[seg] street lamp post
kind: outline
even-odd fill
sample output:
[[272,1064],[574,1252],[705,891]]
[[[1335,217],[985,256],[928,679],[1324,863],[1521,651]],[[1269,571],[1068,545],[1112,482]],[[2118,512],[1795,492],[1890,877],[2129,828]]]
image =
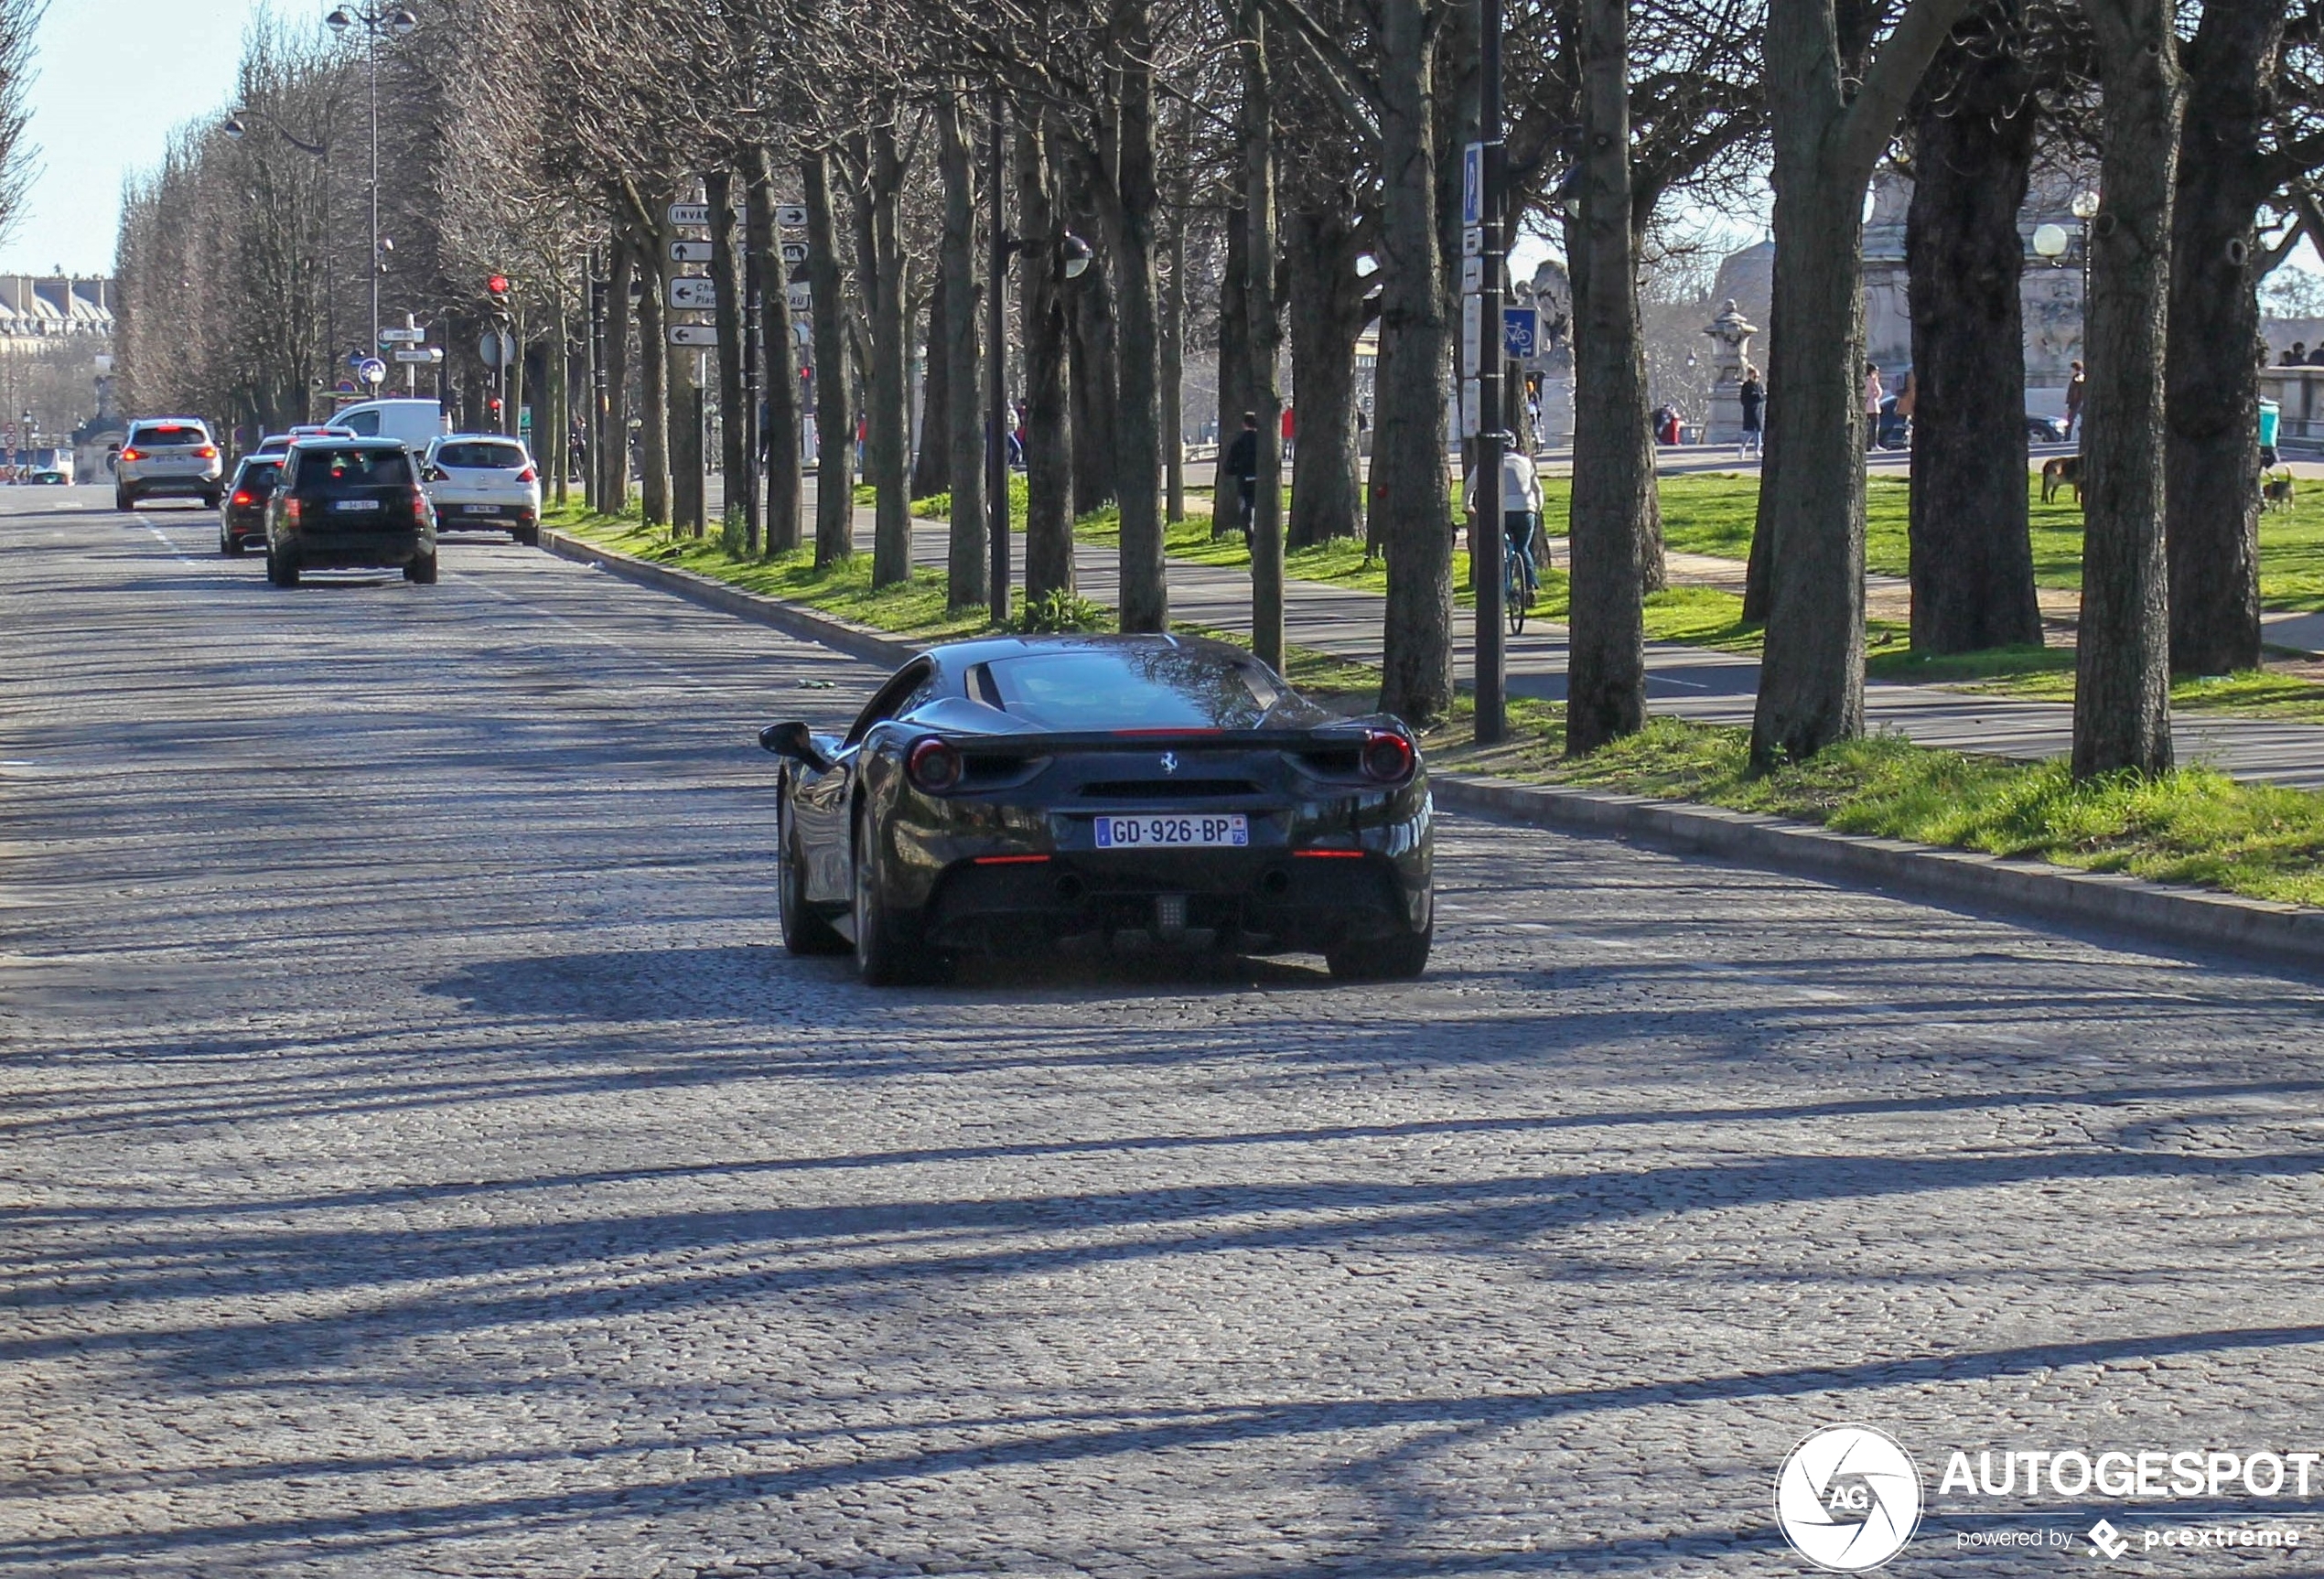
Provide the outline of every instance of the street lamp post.
[[418,25],[412,12],[400,6],[391,10],[350,9],[343,5],[333,8],[323,19],[338,37],[345,37],[350,27],[361,27],[366,37],[370,98],[370,232],[371,247],[371,351],[377,352],[381,325],[381,281],[385,255],[380,231],[378,41],[383,33],[400,39],[408,37]]

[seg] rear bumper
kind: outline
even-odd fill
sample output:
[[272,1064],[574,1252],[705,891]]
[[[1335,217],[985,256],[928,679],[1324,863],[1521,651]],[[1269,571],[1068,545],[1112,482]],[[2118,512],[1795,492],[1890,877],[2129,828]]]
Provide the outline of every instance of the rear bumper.
[[395,529],[358,532],[333,532],[305,528],[284,540],[302,569],[399,568],[435,553],[434,532],[422,529]]
[[118,485],[124,491],[145,498],[176,497],[204,497],[218,492],[222,485],[220,475],[178,474],[155,477],[132,477],[117,478]]
[[497,528],[511,525],[531,526],[538,524],[539,511],[535,506],[520,502],[468,501],[447,501],[436,500],[439,531],[457,530],[465,526]]

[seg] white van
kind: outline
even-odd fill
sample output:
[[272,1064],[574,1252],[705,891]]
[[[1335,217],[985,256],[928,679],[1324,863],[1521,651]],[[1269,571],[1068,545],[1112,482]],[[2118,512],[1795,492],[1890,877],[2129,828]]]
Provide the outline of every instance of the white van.
[[424,455],[430,444],[450,429],[440,403],[432,398],[375,400],[346,405],[331,414],[330,424],[365,437],[387,437],[402,441],[415,457]]

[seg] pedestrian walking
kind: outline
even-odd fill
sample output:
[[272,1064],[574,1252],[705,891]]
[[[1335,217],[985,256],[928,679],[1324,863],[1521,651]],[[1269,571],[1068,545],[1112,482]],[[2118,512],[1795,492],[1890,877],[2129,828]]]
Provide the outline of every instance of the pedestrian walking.
[[1286,462],[1289,461],[1293,455],[1296,433],[1294,407],[1286,403],[1281,413],[1280,425],[1281,453]]
[[1738,446],[1738,457],[1762,455],[1762,443],[1765,390],[1759,369],[1747,363],[1738,392],[1741,414],[1741,435]]
[[1865,448],[1869,452],[1878,447],[1880,405],[1885,392],[1877,364],[1867,361],[1864,397],[1866,419]]
[[1242,430],[1229,446],[1225,459],[1225,472],[1236,481],[1239,498],[1239,519],[1236,524],[1248,545],[1253,532],[1258,456],[1258,419],[1255,412],[1243,414]]
[[2078,360],[2071,362],[2070,379],[2065,392],[2065,410],[2066,414],[2065,436],[2070,441],[2074,440],[2086,393],[2086,382],[2082,362]]

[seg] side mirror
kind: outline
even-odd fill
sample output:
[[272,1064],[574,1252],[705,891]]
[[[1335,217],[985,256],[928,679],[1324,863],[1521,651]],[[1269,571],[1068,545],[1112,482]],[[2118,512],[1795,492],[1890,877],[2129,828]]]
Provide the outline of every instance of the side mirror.
[[768,725],[760,731],[759,738],[763,749],[791,758],[819,771],[826,770],[834,765],[817,746],[807,725],[803,722],[791,721]]

